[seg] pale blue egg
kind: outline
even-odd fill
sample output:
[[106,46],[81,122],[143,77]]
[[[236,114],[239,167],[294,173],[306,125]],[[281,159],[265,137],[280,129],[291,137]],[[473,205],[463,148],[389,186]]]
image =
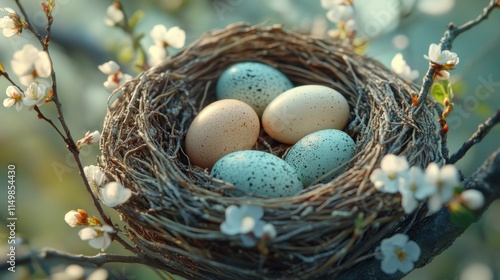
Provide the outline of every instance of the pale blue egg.
[[295,168],[300,179],[306,187],[322,178],[320,182],[324,183],[330,181],[344,171],[347,167],[346,163],[354,156],[356,149],[355,141],[346,133],[340,130],[334,129],[325,129],[307,135],[298,141],[288,152],[284,160]]
[[304,188],[295,171],[290,165],[280,158],[269,153],[255,150],[245,150],[231,153],[218,160],[212,169],[211,174],[214,177],[235,185],[235,187],[247,193],[274,198],[279,197],[288,197],[296,194]]
[[276,97],[280,94],[292,88],[293,85],[287,77],[279,71],[265,64],[256,62],[242,62],[233,65],[224,71],[217,82],[216,89],[216,97],[219,99],[238,99],[252,106],[260,117],[267,105]]

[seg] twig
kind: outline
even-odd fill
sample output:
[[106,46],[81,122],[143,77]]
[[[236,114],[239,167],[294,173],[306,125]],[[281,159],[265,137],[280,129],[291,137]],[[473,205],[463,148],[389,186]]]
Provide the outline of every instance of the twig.
[[[113,227],[114,229],[114,225],[111,219],[107,216],[98,200],[94,195],[85,175],[83,166],[79,157],[79,151],[73,138],[70,130],[65,120],[62,109],[62,105],[59,98],[56,75],[52,58],[50,54],[49,46],[51,35],[51,27],[53,23],[53,17],[47,13],[47,24],[46,29],[47,33],[44,40],[30,22],[26,12],[20,2],[17,0],[15,1],[28,25],[28,31],[32,32],[42,46],[43,51],[47,52],[51,69],[52,91],[53,93],[51,98],[56,107],[59,121],[64,131],[64,134],[59,130],[51,120],[45,117],[37,107],[35,107],[39,117],[49,123],[57,132],[62,138],[67,145],[67,148],[71,153],[77,164],[80,176],[84,183],[86,189],[90,196],[94,206],[105,223]],[[119,236],[115,234],[114,238],[128,250],[132,252],[137,252],[134,248]]]
[[[40,251],[35,251],[31,254],[24,255],[16,258],[16,266],[26,265],[30,264],[34,261],[54,260],[65,261],[69,263],[83,264],[90,265],[101,266],[108,263],[136,263],[150,265],[150,261],[146,258],[138,256],[129,256],[112,254],[100,253],[94,256],[87,256],[80,254],[72,254],[52,249],[43,249]],[[8,263],[2,262],[0,265],[0,270],[6,270],[11,265]]]
[[489,132],[496,124],[500,123],[500,110],[497,110],[495,114],[489,118],[483,123],[479,125],[475,133],[464,143],[460,149],[451,156],[447,163],[453,164],[460,160],[468,151],[472,146],[480,142]]
[[[492,11],[497,7],[497,0],[491,0],[488,6],[484,8],[482,13],[475,19],[469,21],[458,27],[457,27],[452,23],[449,24],[447,29],[444,35],[441,39],[441,50],[451,50],[453,41],[462,33],[468,30],[477,25],[487,18]],[[423,79],[423,83],[419,92],[417,112],[419,111],[420,106],[425,100],[432,84],[436,69],[430,65]]]
[[[441,253],[453,243],[467,228],[457,226],[450,221],[449,213],[446,209],[442,209],[441,211],[413,225],[408,234],[411,240],[413,240],[421,247],[421,257],[415,265],[416,268],[422,267],[431,262],[433,258]],[[474,220],[477,221],[492,202],[500,198],[500,148],[490,156],[474,173],[464,184],[466,189],[475,189],[480,191],[484,194],[485,200],[484,207],[474,212]],[[381,269],[381,261],[374,258],[371,258],[351,268],[335,279],[357,279],[374,280],[378,279],[393,280],[404,278],[404,274],[399,272],[391,275],[385,274]]]

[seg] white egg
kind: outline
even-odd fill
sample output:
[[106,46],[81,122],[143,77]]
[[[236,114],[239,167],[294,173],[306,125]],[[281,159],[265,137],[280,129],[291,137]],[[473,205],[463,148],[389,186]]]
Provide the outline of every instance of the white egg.
[[283,143],[290,144],[294,144],[303,137],[313,132],[325,129],[343,129],[347,124],[349,117],[349,104],[342,94],[331,88],[319,85],[304,85],[289,90],[283,93],[273,100],[266,108],[262,116],[262,125],[267,134],[274,139]]
[[292,88],[293,86],[289,79],[281,72],[265,64],[256,62],[241,62],[234,65],[224,71],[217,82],[216,89],[216,97],[219,99],[235,99],[240,100],[250,105],[256,112],[260,117],[264,110],[269,103],[280,94]]
[[351,137],[346,133],[340,130],[334,129],[328,129],[315,132],[308,135],[299,140],[288,152],[284,160],[295,168],[300,179],[306,188],[312,183],[316,183],[321,178],[320,182],[329,182],[345,170],[348,165],[344,165],[354,156],[356,149],[355,143]]
[[280,158],[269,153],[255,150],[246,150],[231,153],[219,159],[212,169],[211,174],[213,177],[221,179],[229,183],[234,184],[236,188],[250,194],[276,198],[277,197],[288,197],[294,195],[303,189],[303,185],[297,176],[296,170]]

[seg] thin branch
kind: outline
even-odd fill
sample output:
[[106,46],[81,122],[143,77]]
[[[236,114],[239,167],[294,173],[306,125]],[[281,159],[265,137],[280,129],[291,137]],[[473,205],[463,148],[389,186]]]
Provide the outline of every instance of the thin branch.
[[[43,249],[40,251],[35,251],[30,254],[16,257],[16,266],[27,265],[35,261],[41,262],[39,261],[55,260],[78,264],[101,266],[108,263],[133,263],[150,265],[150,261],[146,258],[138,256],[129,256],[112,254],[100,253],[94,256],[87,256],[80,254],[74,254],[52,249]],[[11,265],[8,263],[2,262],[0,265],[0,270],[4,271]]]
[[[412,227],[407,233],[411,240],[413,240],[421,247],[421,257],[415,265],[416,268],[422,267],[432,261],[434,257],[440,254],[452,244],[467,228],[457,226],[451,222],[449,212],[444,208],[436,214],[430,216],[415,224]],[[465,189],[475,189],[481,191],[485,198],[484,207],[474,212],[475,222],[479,219],[493,201],[500,199],[500,149],[498,149],[477,169],[471,177],[464,182]],[[385,274],[381,269],[381,261],[374,258],[372,258],[358,264],[342,274],[336,279],[357,279],[374,280],[379,279],[394,280],[403,278],[405,274],[399,272],[391,275]]]
[[460,160],[468,151],[472,146],[480,142],[489,132],[496,124],[500,123],[500,110],[497,110],[495,114],[489,118],[483,123],[479,125],[477,130],[462,146],[459,150],[452,155],[447,163],[453,164]]
[[[115,227],[113,222],[105,212],[98,200],[94,195],[85,175],[83,166],[79,157],[79,150],[71,134],[71,132],[65,120],[62,109],[62,105],[59,98],[56,75],[52,58],[49,50],[49,46],[51,35],[51,27],[53,23],[53,17],[47,14],[47,20],[48,22],[46,28],[47,33],[44,39],[36,30],[30,22],[26,12],[19,0],[15,1],[28,25],[28,30],[33,33],[41,45],[43,50],[47,52],[51,67],[52,95],[52,100],[56,107],[59,121],[64,131],[64,134],[59,130],[51,120],[45,117],[37,107],[35,107],[39,117],[40,118],[48,122],[56,131],[61,137],[67,145],[67,148],[71,153],[77,164],[80,176],[82,179],[86,189],[90,196],[94,206],[105,223],[113,227]],[[124,246],[128,250],[132,252],[137,252],[134,248],[119,236],[115,234],[114,239]]]
[[45,115],[41,112],[39,107],[37,106],[35,106],[34,109],[38,114],[38,118],[43,120],[50,124],[54,129],[60,136],[60,137],[64,139],[65,143],[67,141],[65,137],[59,129],[59,128],[55,126],[55,125],[51,120],[44,116]]
[[[447,29],[444,35],[441,39],[441,50],[451,50],[453,41],[462,33],[468,30],[477,25],[483,21],[488,18],[489,14],[497,7],[497,0],[490,0],[489,5],[483,9],[483,11],[476,19],[469,21],[458,27],[457,27],[452,23],[449,24]],[[419,107],[417,108],[417,112],[419,111],[418,108],[420,108],[420,104],[424,103],[429,91],[432,84],[436,69],[429,64],[429,67],[423,79],[422,85],[420,89],[418,101]]]

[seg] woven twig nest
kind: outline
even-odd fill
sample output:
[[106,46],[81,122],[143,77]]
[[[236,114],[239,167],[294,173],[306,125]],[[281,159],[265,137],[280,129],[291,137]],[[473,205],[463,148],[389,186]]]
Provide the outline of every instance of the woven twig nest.
[[[418,88],[404,81],[378,62],[329,41],[285,30],[280,26],[265,27],[236,24],[221,30],[208,33],[179,53],[158,66],[146,71],[124,86],[110,107],[103,128],[101,146],[103,156],[100,163],[108,175],[136,192],[128,202],[116,208],[128,225],[126,233],[152,265],[191,279],[263,279],[333,277],[373,254],[374,248],[389,234],[405,223],[420,219],[417,215],[405,219],[398,195],[384,194],[375,189],[369,179],[371,172],[379,166],[381,158],[388,153],[405,155],[411,165],[426,166],[429,162],[440,160],[434,113],[430,101],[422,105],[417,115],[411,101]],[[190,123],[201,109],[214,100],[216,82],[221,73],[233,63],[255,61],[267,64],[281,71],[296,85],[318,84],[328,86],[342,93],[348,100],[351,110],[349,122],[345,130],[356,142],[357,152],[346,171],[329,183],[311,186],[295,196],[284,198],[235,197],[206,171],[190,164],[184,152],[184,139]],[[229,205],[258,204],[265,209],[263,220],[273,224],[278,234],[274,240],[261,240],[256,247],[243,247],[239,237],[224,235],[219,228],[225,218],[224,211]],[[255,148],[281,156],[288,147],[261,136]]]

